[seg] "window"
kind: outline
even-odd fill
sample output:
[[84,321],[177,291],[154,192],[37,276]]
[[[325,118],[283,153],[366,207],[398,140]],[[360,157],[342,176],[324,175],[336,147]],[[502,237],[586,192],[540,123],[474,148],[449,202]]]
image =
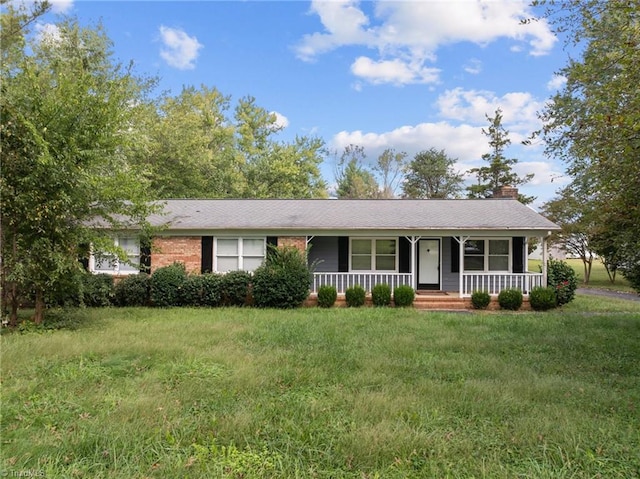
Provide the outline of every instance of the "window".
[[215,271],[220,272],[237,271],[235,270],[253,271],[259,267],[263,262],[265,257],[265,238],[216,238],[214,249],[215,255]]
[[510,271],[510,239],[470,239],[465,242],[464,247],[464,271]]
[[356,271],[397,271],[397,239],[351,239],[351,270]]
[[91,272],[119,275],[137,274],[140,269],[140,240],[136,237],[114,237],[114,244],[124,250],[127,256],[127,261],[120,261],[118,257],[111,253],[97,252],[91,254],[89,262],[89,268]]

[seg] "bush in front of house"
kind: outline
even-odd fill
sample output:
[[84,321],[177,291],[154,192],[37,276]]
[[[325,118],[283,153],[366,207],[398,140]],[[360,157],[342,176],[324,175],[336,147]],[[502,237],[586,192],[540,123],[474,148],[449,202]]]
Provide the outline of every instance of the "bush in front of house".
[[485,291],[474,291],[471,296],[471,300],[473,308],[476,309],[483,310],[487,308],[491,302],[491,298],[489,293]]
[[382,307],[391,305],[391,289],[389,285],[380,283],[376,285],[372,290],[372,303],[376,306]]
[[212,307],[220,306],[222,301],[222,285],[223,279],[222,275],[214,273],[206,273],[201,276],[202,280],[202,298],[201,296],[202,305]]
[[328,308],[332,307],[335,303],[337,299],[337,290],[335,286],[329,285],[324,285],[319,288],[317,295],[318,306],[324,308]]
[[498,303],[502,309],[517,311],[522,306],[523,300],[523,295],[521,291],[516,289],[504,289],[499,293],[498,298]]
[[118,281],[115,285],[115,304],[119,306],[148,306],[150,301],[150,275],[143,273],[130,275]]
[[534,287],[530,293],[529,297],[529,301],[532,309],[536,311],[544,311],[552,309],[557,306],[557,298],[555,290],[551,287]]
[[112,305],[115,299],[115,289],[113,276],[106,274],[97,274],[85,273],[83,274],[82,287],[82,301],[86,307],[106,307]]
[[570,302],[574,299],[576,290],[578,285],[577,275],[571,266],[566,262],[559,260],[550,259],[547,263],[547,286],[553,288],[556,294],[558,307]]
[[348,307],[360,307],[365,304],[366,296],[366,291],[362,286],[358,285],[354,285],[354,286],[347,288],[345,292],[345,302]]
[[204,302],[203,298],[204,294],[204,277],[201,275],[188,275],[185,280],[181,288],[180,297],[180,305],[185,306],[191,306],[196,307],[203,306]]
[[251,273],[239,270],[237,271],[230,271],[221,276],[220,286],[221,300],[221,305],[228,306],[244,306],[250,303],[250,288],[252,277]]
[[150,282],[150,297],[152,306],[163,307],[177,306],[181,304],[182,288],[186,281],[187,276],[184,264],[180,263],[175,263],[171,265],[159,268],[151,275]]
[[270,251],[264,262],[253,274],[252,289],[254,304],[259,307],[266,307],[284,309],[299,308],[309,295],[309,287],[313,278],[312,272],[308,266],[306,253],[292,246],[270,247]]
[[395,288],[394,287],[393,298],[395,306],[400,307],[408,307],[412,306],[415,298],[415,291],[411,286],[407,285],[402,285]]

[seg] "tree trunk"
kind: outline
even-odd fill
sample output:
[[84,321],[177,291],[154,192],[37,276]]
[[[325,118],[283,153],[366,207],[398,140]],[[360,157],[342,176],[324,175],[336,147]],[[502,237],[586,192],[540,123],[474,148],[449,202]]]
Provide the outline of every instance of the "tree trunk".
[[42,324],[44,318],[45,306],[44,293],[41,288],[38,287],[36,290],[35,301],[35,309],[34,320],[35,324]]

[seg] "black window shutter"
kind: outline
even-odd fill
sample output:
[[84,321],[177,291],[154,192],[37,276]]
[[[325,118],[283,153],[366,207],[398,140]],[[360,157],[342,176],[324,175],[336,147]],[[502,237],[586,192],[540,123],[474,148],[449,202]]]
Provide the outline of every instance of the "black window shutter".
[[278,237],[276,236],[268,236],[266,239],[267,248],[266,249],[266,255],[270,257],[271,254],[273,253],[272,248],[277,248],[278,244]]
[[525,250],[525,237],[513,237],[512,241],[513,255],[512,257],[513,261],[512,268],[513,266],[513,273],[523,273],[525,270],[525,263],[526,259]]
[[203,236],[201,239],[201,274],[212,272],[213,264],[213,236]]
[[149,241],[142,241],[140,245],[140,272],[147,273],[151,273],[151,247]]
[[79,255],[78,259],[82,266],[85,271],[89,271],[89,264],[90,248],[89,244],[84,243],[80,245],[79,250]]
[[399,271],[401,273],[410,273],[411,251],[411,242],[405,237],[400,237],[399,240],[398,251],[399,259],[398,257]]
[[349,237],[338,237],[338,268],[339,272],[348,272],[349,268]]
[[457,241],[455,237],[450,237],[451,251],[451,273],[458,273],[460,270],[460,263],[459,259],[460,251],[460,245],[458,241]]

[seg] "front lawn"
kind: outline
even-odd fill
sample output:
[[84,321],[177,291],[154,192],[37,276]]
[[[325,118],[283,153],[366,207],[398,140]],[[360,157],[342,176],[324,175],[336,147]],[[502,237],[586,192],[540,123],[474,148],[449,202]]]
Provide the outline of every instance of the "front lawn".
[[99,309],[83,311],[88,317],[78,330],[2,335],[2,472],[6,475],[27,471],[49,478],[277,478],[534,477],[539,478],[638,477],[640,466],[640,303],[598,299],[606,312],[591,309],[587,299],[581,296],[569,307],[549,313],[437,313],[405,309],[303,309],[284,311],[248,309]]

